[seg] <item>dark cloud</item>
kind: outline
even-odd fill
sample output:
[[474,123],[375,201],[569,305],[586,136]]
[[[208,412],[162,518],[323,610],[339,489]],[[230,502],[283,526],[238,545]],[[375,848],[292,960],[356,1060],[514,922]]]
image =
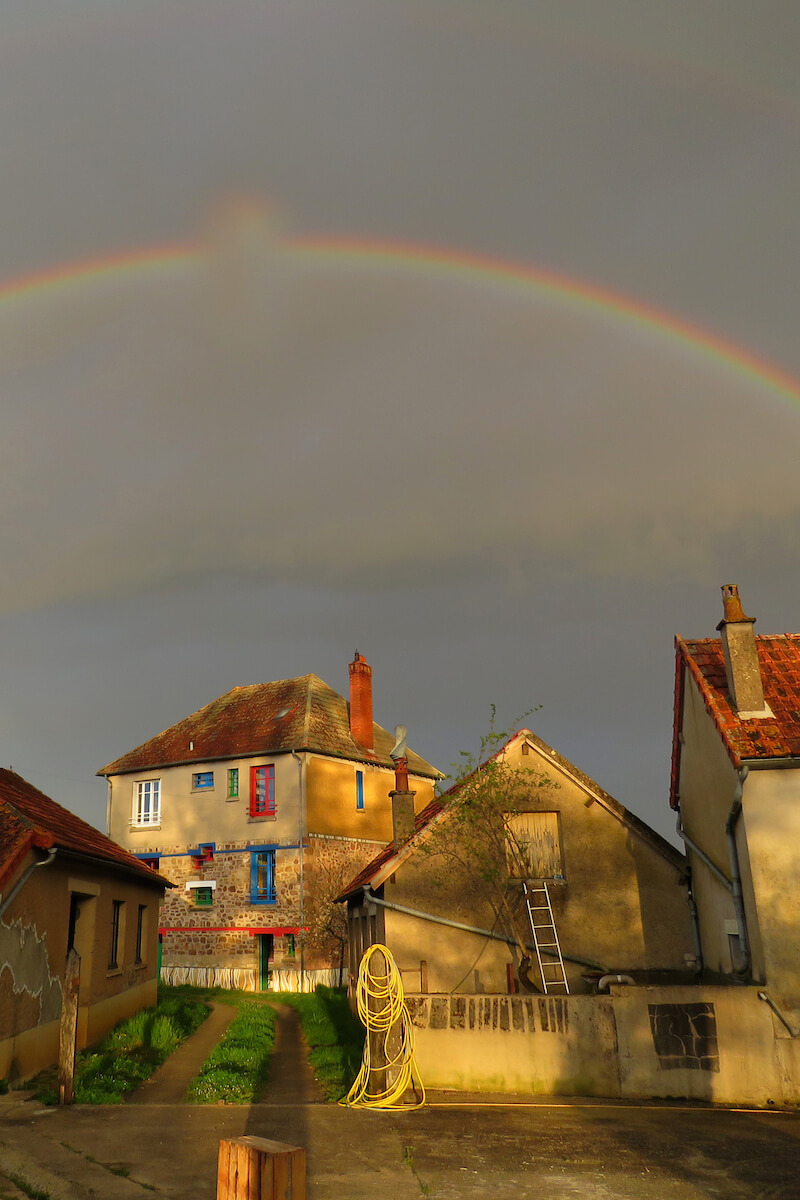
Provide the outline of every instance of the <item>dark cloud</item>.
[[[4,178],[0,271],[6,278],[66,262],[199,237],[198,253],[147,272],[118,272],[6,297],[0,304],[0,378],[4,415],[0,468],[0,641],[7,656],[0,719],[12,764],[100,821],[100,807],[77,783],[97,766],[235,683],[316,669],[338,688],[355,644],[376,663],[386,724],[402,718],[421,751],[445,764],[478,733],[491,700],[510,716],[543,700],[536,728],[619,797],[655,821],[666,786],[672,632],[711,633],[717,618],[716,584],[735,580],[765,628],[798,628],[792,602],[798,508],[796,399],[664,331],[501,282],[301,253],[259,199],[272,196],[294,233],[415,240],[537,264],[661,307],[800,374],[796,333],[800,106],[792,53],[800,21],[795,4],[727,2],[722,38],[719,5],[677,0],[667,10],[623,0],[477,4],[400,0],[275,3],[64,0],[56,20],[46,5],[9,2],[0,61]],[[255,207],[226,205],[236,192],[257,197]]]

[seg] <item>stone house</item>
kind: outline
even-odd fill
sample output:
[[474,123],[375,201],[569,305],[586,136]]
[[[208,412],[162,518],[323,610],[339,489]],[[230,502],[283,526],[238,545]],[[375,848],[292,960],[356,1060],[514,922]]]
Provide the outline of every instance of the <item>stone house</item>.
[[[514,822],[525,828],[530,881],[546,882],[570,993],[593,992],[603,976],[623,974],[638,982],[690,978],[692,946],[685,885],[685,856],[528,729],[522,729],[509,739],[499,753],[511,770],[530,772],[531,788],[515,806]],[[478,886],[443,874],[440,858],[425,851],[438,824],[453,820],[444,807],[451,792],[433,801],[403,830],[342,890],[348,906],[352,964],[357,964],[366,946],[380,941],[392,951],[409,993],[506,993],[516,988],[510,944],[499,930],[496,913]],[[542,973],[532,952],[531,986],[542,989]],[[567,992],[563,984],[553,988],[554,974],[545,967],[553,991]],[[544,951],[543,960],[551,963],[556,956]],[[554,940],[539,933],[539,942]]]
[[79,1049],[95,1041],[117,1022],[156,1001],[159,910],[167,884],[156,872],[10,770],[0,770],[0,1076],[17,1081],[57,1061],[63,980],[68,951],[74,947],[80,956],[77,1041]]
[[724,607],[718,638],[691,640],[676,637],[676,669],[671,801],[688,854],[696,948],[706,979],[765,985],[795,1011],[794,1025],[800,1015],[800,891],[796,885],[800,868],[800,634],[755,635],[753,618],[745,616],[735,585],[722,588]]
[[[349,702],[314,674],[275,682],[238,687],[98,771],[108,779],[108,835],[176,883],[166,903],[162,923],[162,978],[171,983],[189,982],[255,990],[270,987],[292,990],[338,981],[341,960],[337,944],[317,935],[313,948],[305,942],[325,921],[325,900],[391,836],[392,735],[373,721],[371,668],[358,652],[350,666]],[[413,753],[409,762],[420,808],[430,801],[439,771]]]

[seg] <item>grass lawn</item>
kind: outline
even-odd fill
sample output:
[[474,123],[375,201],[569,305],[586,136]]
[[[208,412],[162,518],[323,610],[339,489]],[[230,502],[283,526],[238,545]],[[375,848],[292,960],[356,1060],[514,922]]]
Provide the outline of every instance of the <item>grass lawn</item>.
[[[157,1069],[175,1049],[203,1023],[210,1010],[202,1000],[167,994],[153,1007],[142,1010],[117,1025],[97,1044],[79,1053],[76,1066],[75,1083],[75,1102],[86,1104],[118,1104]],[[57,1068],[52,1068],[41,1073],[28,1082],[41,1102],[53,1104],[58,1102]]]
[[294,1007],[298,1012],[306,1040],[311,1048],[309,1060],[316,1076],[329,1100],[337,1100],[346,1094],[360,1068],[364,1044],[365,1030],[350,1008],[345,990],[329,988],[321,985],[312,993],[274,993],[275,1000]]
[[215,994],[215,998],[237,1006],[237,1015],[205,1062],[189,1088],[187,1098],[190,1102],[207,1104],[214,1103],[249,1104],[258,1099],[266,1083],[273,1044],[276,1015],[273,1009],[259,1000],[248,999],[246,993],[229,992],[225,996]]

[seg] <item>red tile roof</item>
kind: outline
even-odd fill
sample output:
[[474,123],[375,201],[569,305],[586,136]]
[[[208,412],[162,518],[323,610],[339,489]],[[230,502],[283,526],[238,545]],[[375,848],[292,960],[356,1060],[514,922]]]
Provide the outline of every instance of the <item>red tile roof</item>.
[[45,795],[10,769],[0,769],[0,880],[9,876],[30,848],[54,846],[58,849],[78,854],[133,873],[157,886],[171,886],[159,875],[86,822]]
[[[315,674],[302,677],[235,688],[130,752],[101,768],[98,774],[109,775],[154,769],[177,764],[307,750],[347,759],[393,767],[389,752],[394,746],[394,736],[374,723],[374,752],[367,750],[354,739],[350,731],[348,702]],[[437,779],[441,774],[418,755],[408,752],[409,768],[413,775]]]
[[715,724],[733,763],[738,767],[745,760],[800,757],[800,634],[758,635],[755,639],[760,666],[765,699],[774,717],[741,719],[729,698],[721,639],[684,640],[676,636],[676,682],[673,751],[673,808],[675,803],[675,776],[677,764],[682,704],[684,670],[693,678],[698,687],[706,708]]
[[[523,729],[514,734],[493,757],[500,757],[516,739],[525,739],[542,751],[556,766],[567,772],[588,792],[633,832],[680,870],[686,865],[685,855],[601,788],[595,782],[529,730]],[[397,851],[391,841],[348,885],[336,900],[343,900],[358,893],[366,886],[379,886],[413,851],[416,838],[435,818],[445,810],[460,788],[462,783],[456,783],[441,796],[436,798],[415,817],[415,834]]]

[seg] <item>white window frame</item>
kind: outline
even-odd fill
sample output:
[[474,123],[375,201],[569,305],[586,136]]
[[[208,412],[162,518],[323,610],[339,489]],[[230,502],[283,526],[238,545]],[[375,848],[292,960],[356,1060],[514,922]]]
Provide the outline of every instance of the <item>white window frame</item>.
[[[136,828],[146,828],[160,825],[161,778],[136,781],[133,786],[133,803],[131,825]],[[149,794],[147,806],[144,802],[149,789]]]

